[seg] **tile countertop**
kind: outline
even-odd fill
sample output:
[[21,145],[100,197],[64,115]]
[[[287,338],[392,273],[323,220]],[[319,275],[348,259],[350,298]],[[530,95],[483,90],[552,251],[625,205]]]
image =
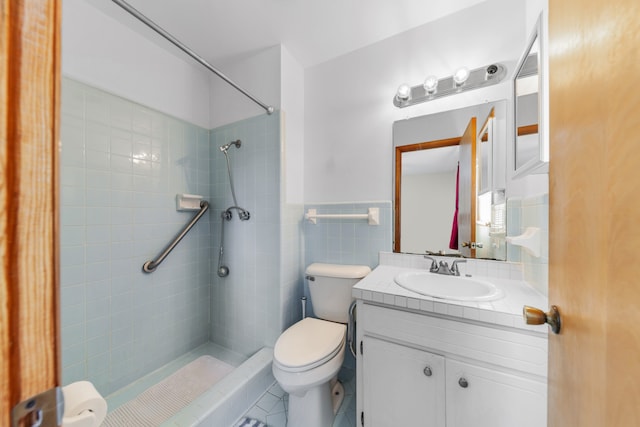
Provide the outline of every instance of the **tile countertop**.
[[[546,334],[548,329],[547,325],[526,325],[522,317],[522,306],[528,305],[546,310],[548,305],[548,298],[522,280],[518,269],[504,263],[470,260],[466,271],[462,268],[464,264],[460,265],[461,275],[479,271],[486,274],[472,274],[472,277],[490,282],[503,291],[505,297],[492,301],[457,301],[440,299],[422,295],[401,287],[394,282],[394,276],[405,271],[428,271],[428,264],[419,267],[415,262],[391,262],[396,265],[385,264],[381,254],[381,264],[352,288],[353,298],[390,306],[395,308],[448,316],[475,322],[480,322],[533,331]],[[492,269],[491,263],[500,267]],[[398,255],[394,254],[395,261],[399,260]],[[421,256],[417,263],[423,263]],[[490,265],[485,268],[481,263]]]

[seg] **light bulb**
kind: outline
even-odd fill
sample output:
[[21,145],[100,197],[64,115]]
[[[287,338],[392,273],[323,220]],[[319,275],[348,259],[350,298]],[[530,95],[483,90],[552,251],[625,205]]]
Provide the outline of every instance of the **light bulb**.
[[399,86],[397,90],[396,97],[398,100],[403,102],[409,100],[411,93],[411,88],[408,84],[404,83]]
[[438,84],[438,79],[436,76],[430,75],[425,80],[423,86],[427,94],[433,95],[432,94],[436,93]]
[[453,79],[454,81],[457,86],[461,86],[468,78],[470,73],[468,68],[464,67],[461,67],[454,72]]

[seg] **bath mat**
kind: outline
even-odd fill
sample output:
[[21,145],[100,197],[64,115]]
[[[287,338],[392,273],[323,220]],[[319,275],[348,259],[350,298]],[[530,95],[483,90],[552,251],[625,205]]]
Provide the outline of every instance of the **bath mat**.
[[200,395],[233,370],[232,366],[210,356],[201,356],[162,381],[151,387],[130,401],[109,413],[101,426],[106,427],[156,427],[174,415],[193,401]]
[[258,420],[252,419],[245,417],[244,417],[233,427],[268,427],[266,424]]

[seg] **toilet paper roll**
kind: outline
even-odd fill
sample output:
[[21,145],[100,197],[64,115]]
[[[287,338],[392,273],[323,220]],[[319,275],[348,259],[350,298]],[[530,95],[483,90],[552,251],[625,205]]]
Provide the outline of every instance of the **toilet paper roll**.
[[107,404],[105,400],[95,388],[91,382],[87,381],[78,381],[63,387],[64,404],[63,427],[98,427],[104,419],[107,413]]

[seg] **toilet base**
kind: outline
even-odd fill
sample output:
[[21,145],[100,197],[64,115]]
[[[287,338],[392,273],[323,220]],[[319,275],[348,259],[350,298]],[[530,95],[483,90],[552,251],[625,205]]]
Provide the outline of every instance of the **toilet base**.
[[331,384],[333,384],[332,391],[332,401],[333,411],[334,417],[337,412],[344,399],[344,387],[340,381],[336,380],[335,383],[332,380]]
[[289,394],[288,422],[287,427],[331,427],[338,409],[344,397],[344,389],[341,383],[331,381],[319,385],[310,389],[303,395]]

